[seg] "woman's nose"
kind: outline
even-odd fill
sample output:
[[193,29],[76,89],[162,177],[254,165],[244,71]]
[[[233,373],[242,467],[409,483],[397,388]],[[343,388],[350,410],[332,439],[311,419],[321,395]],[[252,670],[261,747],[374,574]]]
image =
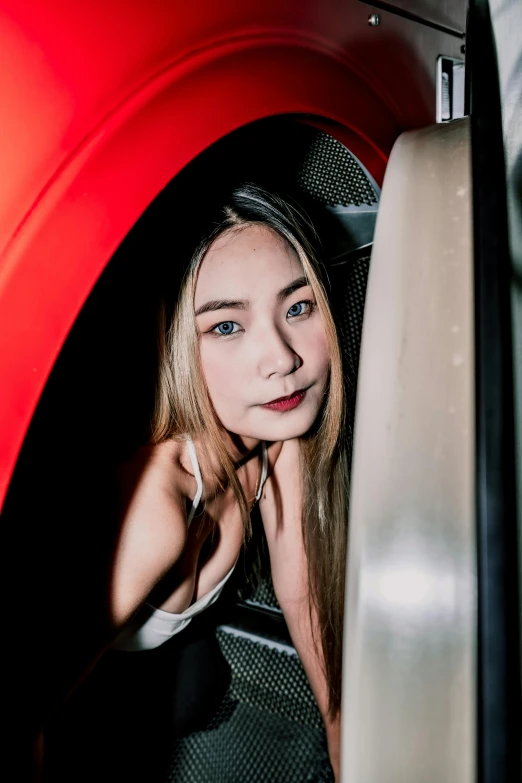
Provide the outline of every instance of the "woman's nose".
[[260,347],[261,353],[259,367],[261,375],[266,379],[274,375],[286,376],[292,373],[302,365],[302,359],[293,349],[285,337],[276,330],[274,330],[269,334],[265,333],[262,339]]

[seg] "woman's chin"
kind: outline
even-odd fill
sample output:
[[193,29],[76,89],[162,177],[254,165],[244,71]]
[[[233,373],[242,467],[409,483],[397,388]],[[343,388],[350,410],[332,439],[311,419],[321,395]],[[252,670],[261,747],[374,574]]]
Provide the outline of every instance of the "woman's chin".
[[[304,436],[312,427],[317,417],[317,411],[312,411],[304,409],[301,411],[295,410],[282,413],[267,412],[267,416],[263,415],[263,421],[256,423],[256,427],[252,427],[252,433],[251,437],[271,442],[288,440]],[[269,417],[273,417],[271,421]]]

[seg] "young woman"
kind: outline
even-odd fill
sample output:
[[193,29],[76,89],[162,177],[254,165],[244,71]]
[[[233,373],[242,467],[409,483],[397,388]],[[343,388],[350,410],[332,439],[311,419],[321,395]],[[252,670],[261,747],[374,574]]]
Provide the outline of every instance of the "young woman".
[[124,470],[125,508],[113,572],[112,617],[120,632],[112,646],[137,656],[186,631],[188,624],[218,597],[251,533],[250,510],[258,502],[268,546],[275,592],[324,720],[332,766],[338,778],[342,632],[348,477],[344,425],[344,390],[340,351],[318,261],[308,238],[312,229],[295,207],[251,184],[236,189],[190,260],[175,306],[165,309],[160,338],[160,366],[152,444],[140,451]]

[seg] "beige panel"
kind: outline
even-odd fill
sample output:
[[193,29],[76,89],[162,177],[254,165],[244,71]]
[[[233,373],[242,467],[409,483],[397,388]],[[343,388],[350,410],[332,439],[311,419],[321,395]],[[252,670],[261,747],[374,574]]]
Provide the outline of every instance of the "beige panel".
[[475,704],[476,588],[474,514],[474,400],[471,215],[469,126],[468,119],[401,135],[394,148],[383,185],[367,294],[357,401],[347,585],[343,690],[343,783],[472,783],[475,779]]

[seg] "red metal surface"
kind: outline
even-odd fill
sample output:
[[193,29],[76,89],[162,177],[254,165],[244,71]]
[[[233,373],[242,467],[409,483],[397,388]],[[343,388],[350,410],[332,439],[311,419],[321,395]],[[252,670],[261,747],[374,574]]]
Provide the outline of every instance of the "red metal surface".
[[380,182],[391,145],[401,130],[433,121],[433,79],[426,66],[433,60],[433,51],[417,44],[410,28],[395,20],[378,40],[367,26],[367,7],[353,0],[255,0],[217,4],[208,0],[185,3],[161,0],[85,0],[67,4],[56,0],[0,0],[0,172],[0,504],[4,497],[20,446],[43,386],[72,323],[107,261],[138,217],[170,179],[198,153],[228,132],[259,118],[284,113],[314,114],[322,125],[350,147]]

